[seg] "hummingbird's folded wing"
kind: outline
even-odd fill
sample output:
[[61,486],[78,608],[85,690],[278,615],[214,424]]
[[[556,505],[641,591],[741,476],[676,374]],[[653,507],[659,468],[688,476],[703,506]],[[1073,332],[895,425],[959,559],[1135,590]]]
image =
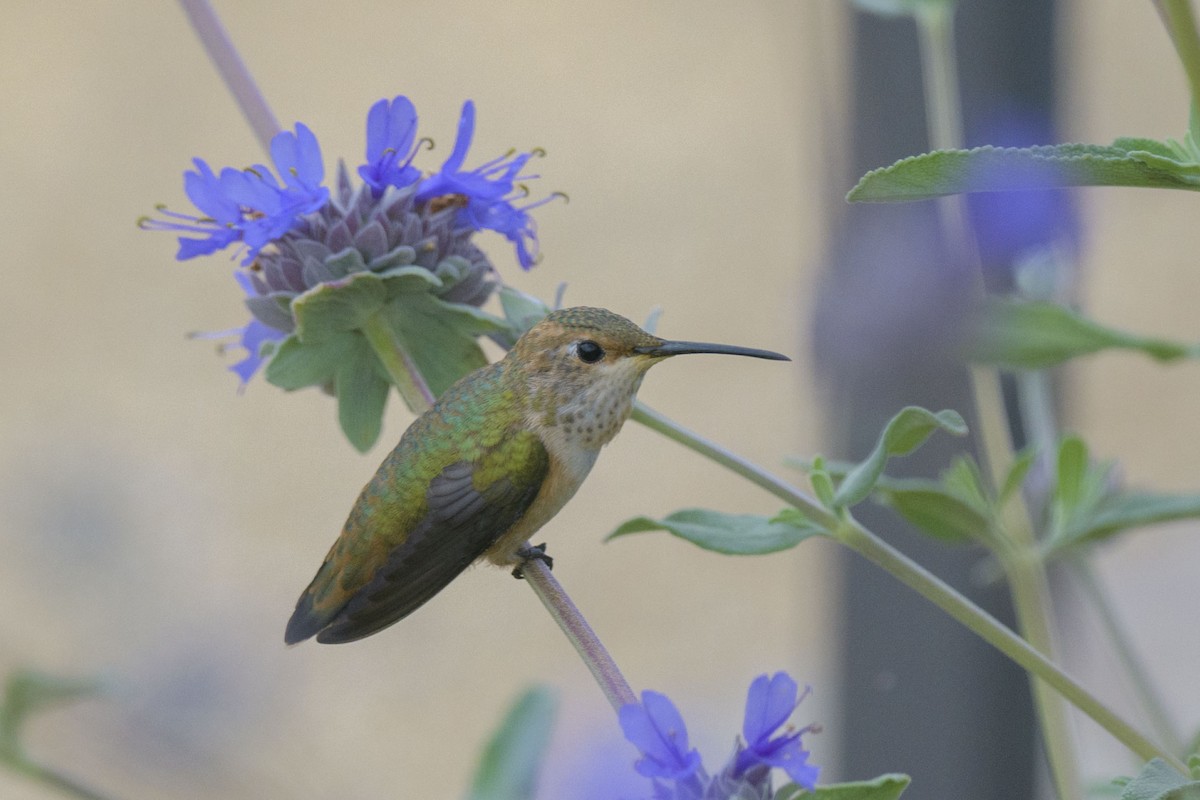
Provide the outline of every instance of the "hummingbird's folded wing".
[[[395,542],[388,551],[343,547],[340,539],[300,600],[288,625],[285,641],[291,644],[316,634],[320,643],[341,643],[363,638],[407,616],[451,582],[521,518],[536,497],[549,468],[549,457],[537,436],[523,430],[492,446],[481,461],[458,461],[444,468],[430,483],[425,495],[427,507],[423,516],[402,536],[379,537]],[[362,560],[376,560],[376,564],[362,564]]]

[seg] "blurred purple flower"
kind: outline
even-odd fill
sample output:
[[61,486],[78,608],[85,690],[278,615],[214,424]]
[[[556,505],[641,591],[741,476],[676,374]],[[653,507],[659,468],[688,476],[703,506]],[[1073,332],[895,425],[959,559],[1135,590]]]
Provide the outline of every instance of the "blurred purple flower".
[[626,705],[619,711],[619,719],[626,738],[638,748],[642,756],[635,764],[637,773],[654,780],[654,800],[691,800],[732,797],[772,798],[771,768],[782,768],[794,783],[813,791],[820,768],[807,763],[810,754],[802,747],[801,736],[816,730],[814,726],[779,733],[807,692],[799,696],[796,682],[783,671],[772,676],[762,675],[753,681],[748,693],[742,733],[745,741],[739,743],[732,761],[711,779],[704,769],[698,751],[689,748],[687,730],[681,715],[666,696],[652,691],[643,691],[642,702]]
[[783,671],[769,678],[764,674],[755,679],[749,688],[743,727],[743,735],[746,746],[736,754],[731,777],[741,777],[757,764],[784,769],[794,782],[812,791],[818,778],[819,768],[807,763],[809,755],[800,742],[802,735],[812,730],[811,726],[796,730],[790,729],[776,738],[771,738],[788,720],[805,695],[797,697],[797,683]]
[[677,709],[665,695],[651,691],[643,691],[641,703],[629,704],[619,710],[619,721],[626,738],[642,752],[642,758],[634,765],[637,772],[645,777],[684,782],[702,769],[700,754],[694,749],[689,749],[686,726]]

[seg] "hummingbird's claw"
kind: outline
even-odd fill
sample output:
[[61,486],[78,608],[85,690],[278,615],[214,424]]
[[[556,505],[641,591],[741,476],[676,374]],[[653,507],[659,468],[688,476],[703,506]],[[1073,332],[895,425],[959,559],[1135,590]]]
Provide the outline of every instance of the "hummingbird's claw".
[[553,558],[546,553],[546,544],[543,543],[535,546],[524,546],[516,551],[516,555],[522,561],[512,571],[513,577],[517,579],[524,579],[523,567],[529,562],[535,560],[539,560],[543,562],[548,569],[553,569]]

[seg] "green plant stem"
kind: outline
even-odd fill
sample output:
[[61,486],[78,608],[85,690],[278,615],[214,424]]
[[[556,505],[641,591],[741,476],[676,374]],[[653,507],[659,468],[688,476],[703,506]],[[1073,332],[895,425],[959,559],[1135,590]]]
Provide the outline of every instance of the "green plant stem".
[[1149,679],[1148,672],[1130,643],[1128,634],[1120,623],[1107,594],[1101,586],[1095,571],[1087,560],[1080,558],[1072,562],[1071,566],[1080,586],[1087,596],[1088,605],[1098,616],[1108,638],[1111,642],[1126,675],[1158,739],[1174,752],[1182,754],[1188,752],[1185,741],[1178,733],[1162,700]]
[[585,619],[547,566],[541,560],[533,559],[522,565],[522,574],[586,665],[615,711],[628,704],[637,702],[636,696],[608,652]]
[[14,770],[34,780],[43,785],[56,790],[62,794],[84,800],[109,800],[108,796],[102,794],[54,769],[22,758],[15,760],[5,759],[4,762]]
[[[1007,537],[1007,545],[998,553],[1010,587],[1019,628],[1034,649],[1053,657],[1055,640],[1049,592],[1043,567],[1036,557],[1036,543],[1030,516],[1019,494],[1002,508],[1001,530]],[[964,146],[953,28],[953,4],[922,4],[916,16],[920,35],[928,131],[934,149],[958,149]],[[985,468],[994,488],[1001,484],[1015,459],[997,370],[973,365],[969,370]],[[1031,681],[1053,780],[1061,800],[1083,797],[1068,711],[1061,696],[1049,691],[1047,686],[1035,678]],[[965,200],[960,195],[939,200],[943,231],[954,263],[973,266],[978,297],[982,298],[985,290],[979,256],[968,220]]]
[[386,370],[391,381],[396,387],[405,402],[413,412],[419,414],[431,407],[436,399],[415,363],[401,342],[395,336],[393,328],[389,325],[381,312],[377,312],[366,321],[361,330]]
[[751,462],[688,430],[639,402],[635,406],[632,419],[728,469],[801,511],[812,521],[827,530],[839,541],[882,568],[929,600],[1029,672],[1039,677],[1145,761],[1158,756],[1186,774],[1186,769],[1175,755],[1160,748],[1122,719],[1032,646],[940,579],[879,538],[850,517],[838,517],[806,494]]
[[238,105],[264,150],[269,152],[271,139],[282,129],[208,0],[178,0],[196,34]]
[[1195,16],[1190,0],[1154,0],[1155,5],[1164,24],[1180,59],[1189,84],[1191,105],[1191,111],[1189,119],[1189,130],[1193,143],[1200,143],[1200,34],[1198,34]]

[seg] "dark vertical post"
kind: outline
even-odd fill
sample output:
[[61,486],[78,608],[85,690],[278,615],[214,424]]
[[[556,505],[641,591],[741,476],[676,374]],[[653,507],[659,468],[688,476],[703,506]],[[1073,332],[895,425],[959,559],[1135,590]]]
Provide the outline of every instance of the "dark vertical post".
[[[841,671],[845,718],[835,727],[841,739],[844,778],[864,778],[894,770],[913,775],[913,800],[1007,800],[1032,797],[1038,746],[1027,678],[1022,671],[921,598],[872,565],[848,553],[843,556]],[[966,265],[948,263],[933,203],[844,206],[837,215],[833,244],[816,309],[814,340],[838,454],[861,459],[885,422],[904,405],[960,409],[971,423],[972,402],[959,350],[971,281]],[[1053,142],[1054,3],[1049,0],[974,0],[959,4],[957,28],[965,123],[969,144],[1025,144]],[[857,14],[853,24],[853,103],[846,189],[864,172],[928,149],[916,32],[913,23]],[[981,551],[933,543],[906,528],[896,516],[867,503],[854,512],[862,521],[1010,625],[1012,616],[1005,587],[978,580]],[[972,200],[989,286],[1008,284],[1012,262],[1026,250],[1061,234],[1054,214],[1032,214],[1033,223],[992,226],[990,220],[1011,221],[1045,201],[1047,194]],[[890,473],[935,476],[962,444],[936,436],[925,448],[889,469]]]

